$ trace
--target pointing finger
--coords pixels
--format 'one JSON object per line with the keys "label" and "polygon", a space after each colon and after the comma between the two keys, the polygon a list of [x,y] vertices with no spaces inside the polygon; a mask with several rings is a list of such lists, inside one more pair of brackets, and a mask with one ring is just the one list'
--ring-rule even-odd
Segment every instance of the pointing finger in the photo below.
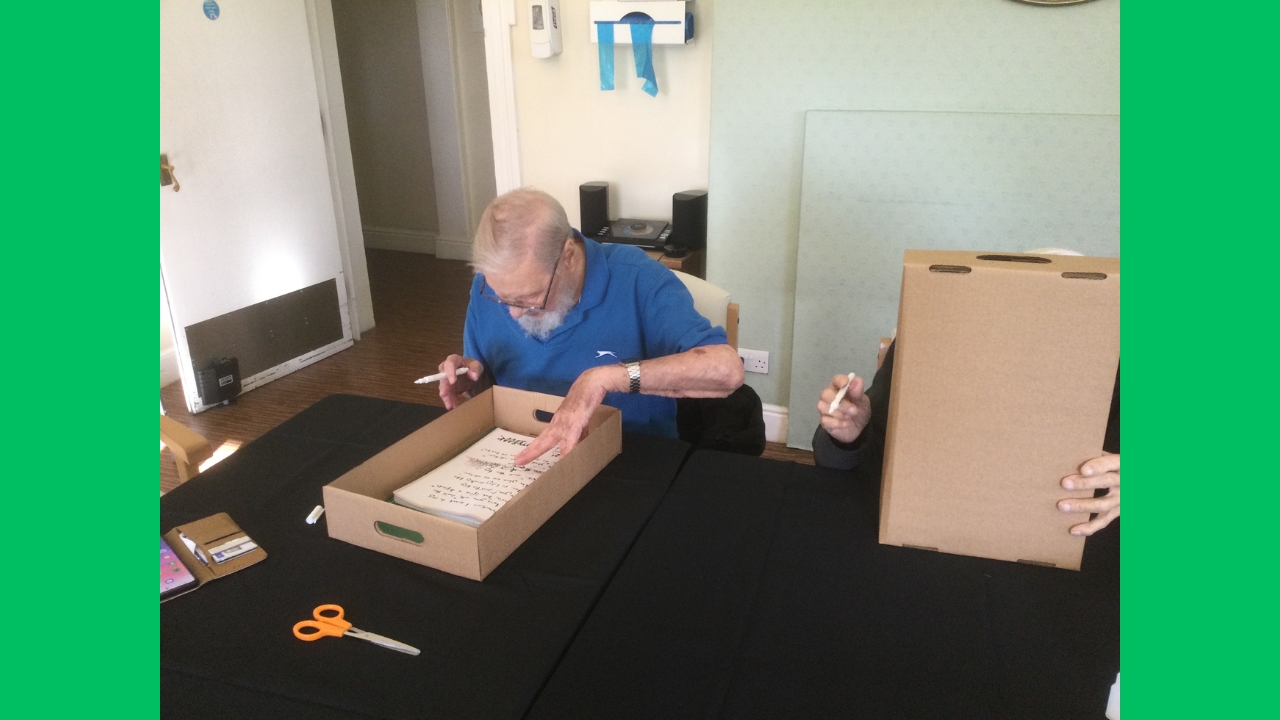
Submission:
{"label": "pointing finger", "polygon": [[560,442],[560,436],[549,427],[531,444],[515,457],[514,461],[515,465],[526,465],[549,451]]}

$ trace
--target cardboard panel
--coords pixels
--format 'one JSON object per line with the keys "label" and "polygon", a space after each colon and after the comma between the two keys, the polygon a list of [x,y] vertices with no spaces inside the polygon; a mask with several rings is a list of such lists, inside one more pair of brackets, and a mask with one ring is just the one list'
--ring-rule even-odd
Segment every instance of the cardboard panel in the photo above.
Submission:
{"label": "cardboard panel", "polygon": [[1059,513],[1055,503],[1068,494],[1058,483],[1086,460],[1101,454],[1119,358],[1119,260],[1052,256],[1040,258],[947,251],[908,251],[905,256],[882,493],[880,542],[1007,560],[1035,562],[1078,570],[1084,541],[1067,533],[1083,517]]}
{"label": "cardboard panel", "polygon": [[[331,484],[323,488],[327,526],[330,537],[385,554],[436,568],[449,573],[473,579],[482,579],[477,548],[477,529],[395,504],[384,499],[379,499],[340,489]],[[380,522],[419,532],[425,541],[418,544],[379,532],[376,525]],[[411,474],[397,478],[396,487],[411,481],[415,476]]]}

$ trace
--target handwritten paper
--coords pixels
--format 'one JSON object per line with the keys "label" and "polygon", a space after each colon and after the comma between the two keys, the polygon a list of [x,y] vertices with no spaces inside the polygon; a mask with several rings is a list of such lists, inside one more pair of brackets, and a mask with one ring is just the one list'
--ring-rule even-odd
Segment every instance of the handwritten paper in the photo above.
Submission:
{"label": "handwritten paper", "polygon": [[558,447],[523,467],[514,465],[514,457],[533,441],[533,437],[499,429],[494,430],[462,453],[418,479],[393,492],[393,501],[398,504],[475,527],[487,519],[520,491],[548,470],[560,458]]}

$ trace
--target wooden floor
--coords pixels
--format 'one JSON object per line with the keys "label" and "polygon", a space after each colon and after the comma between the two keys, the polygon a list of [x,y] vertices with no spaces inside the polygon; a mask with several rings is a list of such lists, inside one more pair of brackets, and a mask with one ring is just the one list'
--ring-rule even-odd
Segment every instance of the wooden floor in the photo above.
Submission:
{"label": "wooden floor", "polygon": [[[438,259],[429,255],[370,249],[366,252],[377,325],[351,348],[238,397],[233,404],[192,416],[186,409],[180,382],[162,388],[161,398],[168,415],[206,437],[215,449],[215,456],[226,456],[329,394],[348,393],[441,406],[434,386],[414,386],[413,379],[435,372],[438,363],[450,353],[460,352],[471,273],[465,262]],[[770,443],[764,456],[812,464],[812,454],[806,451],[790,449],[779,443]],[[174,488],[178,482],[176,467],[167,451],[161,451],[160,492]]]}

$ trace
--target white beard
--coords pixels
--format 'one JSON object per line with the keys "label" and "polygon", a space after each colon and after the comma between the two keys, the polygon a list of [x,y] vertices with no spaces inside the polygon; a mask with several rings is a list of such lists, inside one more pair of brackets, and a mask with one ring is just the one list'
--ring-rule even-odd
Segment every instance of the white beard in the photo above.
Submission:
{"label": "white beard", "polygon": [[567,310],[544,310],[538,312],[536,316],[529,311],[516,320],[526,333],[526,334],[541,341],[545,341],[563,322],[567,314]]}
{"label": "white beard", "polygon": [[527,312],[517,319],[518,324],[524,329],[527,335],[541,341],[545,342],[554,331],[562,325],[568,313],[576,304],[577,289],[569,283],[563,283],[547,302],[547,309],[536,311]]}

